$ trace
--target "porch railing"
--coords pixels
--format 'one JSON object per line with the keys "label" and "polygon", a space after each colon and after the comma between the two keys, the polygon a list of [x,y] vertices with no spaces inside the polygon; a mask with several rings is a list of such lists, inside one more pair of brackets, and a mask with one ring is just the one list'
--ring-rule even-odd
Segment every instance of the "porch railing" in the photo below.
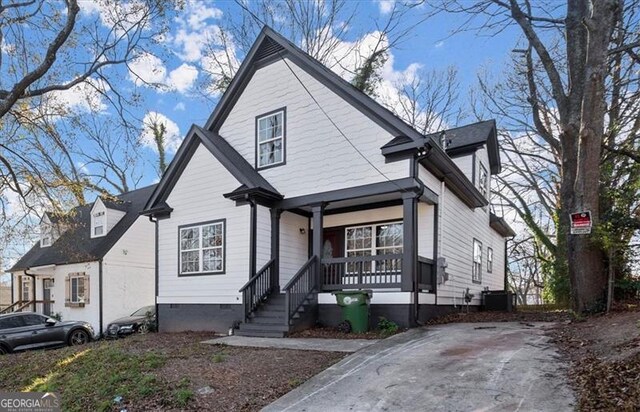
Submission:
{"label": "porch railing", "polygon": [[321,261],[321,280],[322,290],[327,291],[340,290],[346,288],[396,288],[401,286],[402,268],[402,254],[387,254],[385,255],[344,257],[336,258],[323,258]]}
{"label": "porch railing", "polygon": [[10,313],[17,312],[25,312],[23,311],[45,314],[45,308],[50,310],[52,309],[51,305],[56,302],[52,300],[31,300],[29,301],[18,301],[14,303],[8,307],[0,311],[0,314]]}
{"label": "porch railing", "polygon": [[275,283],[272,275],[275,269],[275,259],[272,259],[260,269],[239,291],[243,294],[244,316],[246,321],[250,316],[269,295],[274,292]]}
{"label": "porch railing", "polygon": [[436,269],[435,262],[431,259],[426,258],[419,256],[418,259],[418,286],[420,290],[425,291],[434,292],[436,289]]}
{"label": "porch railing", "polygon": [[287,326],[289,326],[293,318],[308,298],[318,291],[317,263],[318,257],[314,256],[309,259],[284,287],[285,294],[285,321]]}

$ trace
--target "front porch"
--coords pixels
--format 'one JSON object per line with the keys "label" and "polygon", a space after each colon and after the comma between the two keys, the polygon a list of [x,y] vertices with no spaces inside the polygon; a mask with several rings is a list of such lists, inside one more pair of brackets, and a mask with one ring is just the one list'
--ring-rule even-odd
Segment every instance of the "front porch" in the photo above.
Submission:
{"label": "front porch", "polygon": [[[369,289],[375,292],[399,292],[407,295],[421,293],[436,293],[436,270],[435,266],[437,229],[437,196],[413,179],[403,179],[404,187],[396,182],[372,185],[380,193],[366,193],[359,188],[336,191],[332,193],[282,200],[270,208],[270,261],[256,272],[242,289],[245,319],[239,333],[257,336],[272,336],[265,332],[272,328],[277,336],[314,324],[318,318],[318,295],[342,290]],[[292,250],[302,250],[304,254],[298,253],[298,270],[291,272]],[[252,213],[252,228],[257,223],[258,213]],[[300,223],[298,230],[291,229],[292,221]],[[251,245],[254,252],[259,246]],[[419,224],[419,217],[424,221]]]}
{"label": "front porch", "polygon": [[53,275],[46,272],[35,272],[32,273],[14,276],[13,286],[14,290],[14,299],[11,305],[0,312],[0,314],[16,312],[33,312],[49,316],[54,315],[54,307],[55,303],[53,291],[55,281]]}

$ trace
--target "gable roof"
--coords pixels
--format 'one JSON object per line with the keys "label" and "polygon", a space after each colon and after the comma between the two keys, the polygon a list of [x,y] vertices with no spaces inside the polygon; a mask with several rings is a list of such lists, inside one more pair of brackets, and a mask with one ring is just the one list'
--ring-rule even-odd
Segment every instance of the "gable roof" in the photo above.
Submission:
{"label": "gable roof", "polygon": [[173,159],[141,213],[149,215],[164,211],[169,211],[170,207],[166,203],[167,198],[200,143],[203,144],[212,154],[238,181],[243,189],[259,191],[274,198],[282,198],[281,194],[261,175],[224,139],[216,133],[206,130],[193,124]]}
{"label": "gable roof", "polygon": [[498,233],[504,237],[515,237],[516,233],[505,220],[504,218],[498,216],[491,212],[490,215],[490,227],[494,229]]}
{"label": "gable roof", "polygon": [[[471,207],[485,206],[488,202],[434,139],[424,136],[392,112],[358,89],[269,27],[264,26],[242,63],[236,74],[202,129],[194,125],[191,129],[160,182],[157,189],[147,204],[145,214],[159,213],[158,206],[165,200],[193,153],[193,141],[199,138],[202,142],[241,183],[239,188],[228,194],[228,198],[235,199],[242,195],[259,193],[278,198],[283,198],[263,177],[218,134],[220,127],[243,92],[256,70],[274,61],[287,58],[394,136],[400,136],[412,145],[414,150],[419,147],[430,146],[429,158],[422,159],[422,164],[435,175],[441,178]],[[233,157],[237,162],[222,161]]]}
{"label": "gable roof", "polygon": [[126,212],[119,222],[104,236],[91,239],[91,211],[93,203],[74,208],[66,216],[65,225],[69,226],[51,246],[41,248],[39,240],[8,272],[13,272],[25,270],[33,267],[85,262],[98,260],[106,255],[111,248],[126,232],[139,216],[139,214],[156,186],[153,185],[117,195],[113,201]]}

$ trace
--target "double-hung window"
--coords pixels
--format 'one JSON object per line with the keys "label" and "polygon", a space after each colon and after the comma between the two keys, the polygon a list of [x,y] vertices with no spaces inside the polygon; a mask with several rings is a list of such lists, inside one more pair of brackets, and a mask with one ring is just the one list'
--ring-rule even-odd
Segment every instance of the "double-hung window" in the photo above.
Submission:
{"label": "double-hung window", "polygon": [[487,199],[489,198],[488,193],[488,175],[487,170],[484,165],[481,163],[479,165],[479,182],[478,180],[479,189],[483,196]]}
{"label": "double-hung window", "polygon": [[85,280],[84,276],[74,276],[70,278],[70,289],[71,287],[70,302],[73,303],[84,303],[85,293]]}
{"label": "double-hung window", "polygon": [[70,307],[82,307],[89,304],[90,287],[89,276],[84,272],[74,272],[68,274],[65,278],[65,306]]}
{"label": "double-hung window", "polygon": [[257,136],[256,137],[256,165],[258,169],[285,163],[285,110],[283,109],[272,113],[258,117],[256,121],[257,122],[256,129]]}
{"label": "double-hung window", "polygon": [[[403,248],[403,224],[400,222],[376,224],[363,226],[346,228],[346,257],[372,256],[375,255],[393,255],[402,254]],[[360,262],[349,262],[347,266],[347,271],[351,273],[356,272],[372,273],[373,272],[399,272],[401,269],[401,259],[386,259],[373,261],[369,260]]]}
{"label": "double-hung window", "polygon": [[224,255],[225,221],[217,221],[184,227],[179,228],[180,254],[179,252],[180,264],[179,262],[180,275],[190,275],[220,273],[224,273],[225,266]]}
{"label": "double-hung window", "polygon": [[487,251],[487,271],[488,273],[492,273],[493,267],[493,250],[492,248],[488,248]]}
{"label": "double-hung window", "polygon": [[473,255],[472,278],[473,283],[481,283],[482,278],[481,274],[482,266],[482,244],[478,239],[473,239]]}
{"label": "double-hung window", "polygon": [[101,211],[93,214],[93,237],[97,237],[101,236],[105,234],[104,230],[105,212]]}

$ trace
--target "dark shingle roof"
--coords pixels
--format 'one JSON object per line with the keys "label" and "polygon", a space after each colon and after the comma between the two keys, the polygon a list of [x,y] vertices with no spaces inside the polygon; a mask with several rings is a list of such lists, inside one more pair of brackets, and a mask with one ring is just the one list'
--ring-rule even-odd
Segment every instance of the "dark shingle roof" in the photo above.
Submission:
{"label": "dark shingle roof", "polygon": [[103,237],[90,238],[91,224],[91,211],[93,203],[74,208],[68,215],[67,228],[57,240],[49,247],[41,248],[38,241],[8,272],[20,271],[33,267],[56,264],[63,264],[84,262],[97,260],[103,257],[136,220],[156,186],[152,185],[116,196],[117,200],[113,199],[105,202],[108,207],[117,206],[117,209],[127,212],[120,221]]}
{"label": "dark shingle roof", "polygon": [[[480,146],[487,143],[495,128],[495,120],[488,120],[462,126],[445,130],[445,133],[447,141],[447,152],[453,151],[456,149]],[[440,138],[441,132],[428,135],[428,137],[432,137],[435,141],[440,142]]]}

